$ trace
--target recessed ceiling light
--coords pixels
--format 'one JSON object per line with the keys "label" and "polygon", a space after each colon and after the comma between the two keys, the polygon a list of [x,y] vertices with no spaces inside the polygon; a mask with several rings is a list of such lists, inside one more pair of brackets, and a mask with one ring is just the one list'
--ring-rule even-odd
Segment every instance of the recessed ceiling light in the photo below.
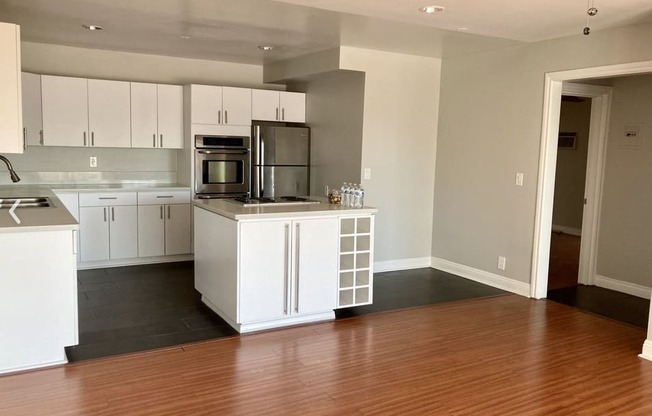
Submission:
{"label": "recessed ceiling light", "polygon": [[430,14],[434,13],[443,12],[446,8],[442,6],[430,5],[431,6],[427,6],[419,8],[419,11]]}
{"label": "recessed ceiling light", "polygon": [[183,35],[179,37],[182,39],[190,39],[191,37],[187,35]]}
{"label": "recessed ceiling light", "polygon": [[98,31],[103,30],[103,27],[98,25],[91,25],[83,24],[82,27],[89,30],[94,31]]}
{"label": "recessed ceiling light", "polygon": [[466,32],[470,29],[467,27],[459,27],[455,29],[459,32]]}
{"label": "recessed ceiling light", "polygon": [[276,49],[274,46],[268,45],[259,45],[258,48],[264,51],[272,51]]}

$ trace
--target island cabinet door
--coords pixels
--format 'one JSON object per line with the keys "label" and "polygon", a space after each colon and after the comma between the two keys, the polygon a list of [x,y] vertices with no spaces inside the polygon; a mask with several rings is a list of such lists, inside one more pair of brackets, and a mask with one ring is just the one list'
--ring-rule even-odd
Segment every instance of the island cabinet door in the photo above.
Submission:
{"label": "island cabinet door", "polygon": [[312,314],[332,311],[336,306],[337,284],[338,275],[337,271],[338,241],[338,218],[325,218],[321,219],[298,220],[293,222],[293,295],[293,314]]}
{"label": "island cabinet door", "polygon": [[290,268],[291,230],[289,221],[262,221],[260,222],[245,222],[240,224],[240,238],[239,247],[240,253],[239,306],[238,323],[251,323],[283,318],[289,316]]}

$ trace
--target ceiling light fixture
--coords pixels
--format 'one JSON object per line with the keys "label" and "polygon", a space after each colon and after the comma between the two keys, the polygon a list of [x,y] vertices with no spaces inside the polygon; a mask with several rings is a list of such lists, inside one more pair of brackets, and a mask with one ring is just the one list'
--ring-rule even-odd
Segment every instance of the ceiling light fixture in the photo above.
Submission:
{"label": "ceiling light fixture", "polygon": [[180,38],[183,39],[190,39],[191,37],[187,35],[181,35]]}
{"label": "ceiling light fixture", "polygon": [[586,25],[583,30],[583,34],[585,35],[589,35],[590,33],[589,21],[591,17],[597,15],[598,11],[598,10],[594,5],[595,0],[587,0],[587,18]]}
{"label": "ceiling light fixture", "polygon": [[82,27],[88,30],[95,31],[99,31],[103,30],[103,27],[98,25],[91,25],[83,24]]}
{"label": "ceiling light fixture", "polygon": [[259,45],[258,48],[264,51],[272,51],[276,49],[276,47],[268,45]]}
{"label": "ceiling light fixture", "polygon": [[459,27],[455,29],[459,32],[466,32],[470,29],[467,27]]}
{"label": "ceiling light fixture", "polygon": [[418,10],[425,13],[430,14],[434,13],[443,12],[446,8],[442,6],[430,5],[431,6],[427,6],[419,8]]}

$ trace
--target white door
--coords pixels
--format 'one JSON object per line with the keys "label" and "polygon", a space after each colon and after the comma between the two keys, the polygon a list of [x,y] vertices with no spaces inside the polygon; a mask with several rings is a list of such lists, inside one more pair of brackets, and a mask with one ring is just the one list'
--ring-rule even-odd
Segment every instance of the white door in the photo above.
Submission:
{"label": "white door", "polygon": [[138,207],[138,257],[161,256],[165,254],[165,249],[164,245],[165,235],[164,205],[142,205]]}
{"label": "white door", "polygon": [[80,235],[79,239],[80,245],[80,261],[96,261],[109,259],[109,213],[110,207],[81,207],[79,210]]}
{"label": "white door", "polygon": [[277,91],[252,89],[252,120],[276,121],[279,120],[280,115],[279,102],[279,92]]}
{"label": "white door", "polygon": [[287,317],[290,313],[289,296],[290,224],[287,220],[262,222],[244,223],[240,224],[240,265],[239,323],[251,323]]}
{"label": "white door", "polygon": [[42,75],[41,80],[43,131],[43,144],[51,146],[85,146],[89,145],[88,128],[88,110],[87,79]]}
{"label": "white door", "polygon": [[88,111],[89,129],[91,137],[91,146],[98,147],[131,147],[130,82],[88,79]]}
{"label": "white door", "polygon": [[190,204],[165,205],[165,255],[187,254],[191,252],[191,208]]}
{"label": "white door", "polygon": [[252,96],[251,89],[243,88],[223,87],[223,115],[222,124],[229,125],[239,125],[250,126],[252,118]]}
{"label": "white door", "polygon": [[293,314],[305,314],[329,312],[336,308],[336,303],[338,275],[338,218],[333,218],[293,221],[293,277]]}
{"label": "white door", "polygon": [[32,146],[42,145],[41,139],[42,121],[41,98],[41,75],[23,72],[22,75],[22,106],[24,134],[27,145]]}
{"label": "white door", "polygon": [[137,206],[114,206],[109,207],[110,213],[110,259],[136,258],[138,255],[137,210]]}
{"label": "white door", "polygon": [[157,124],[157,85],[148,83],[135,83],[131,82],[131,147],[142,148],[153,148],[157,147],[158,141],[157,133],[158,129]]}
{"label": "white door", "polygon": [[222,120],[222,87],[201,85],[191,85],[191,123],[196,124],[220,124]]}
{"label": "white door", "polygon": [[280,121],[297,122],[305,122],[305,114],[306,108],[305,95],[304,93],[288,92],[280,92],[280,104],[281,112]]}
{"label": "white door", "polygon": [[158,85],[158,123],[159,147],[170,149],[179,149],[183,147],[183,87],[176,85]]}

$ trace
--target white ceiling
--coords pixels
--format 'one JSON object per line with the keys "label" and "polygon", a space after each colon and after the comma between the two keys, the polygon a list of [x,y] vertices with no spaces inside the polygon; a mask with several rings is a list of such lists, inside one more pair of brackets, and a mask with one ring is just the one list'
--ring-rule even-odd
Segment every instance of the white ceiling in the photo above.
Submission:
{"label": "white ceiling", "polygon": [[[430,3],[419,0],[0,0],[0,20],[20,24],[23,40],[34,42],[256,64],[293,57],[341,45],[353,46],[436,57],[450,56],[580,33],[586,22],[586,0],[443,0]],[[652,0],[594,0],[599,12],[591,21],[593,31],[639,22],[652,21]],[[445,12],[429,15],[419,12],[418,8],[430,4],[446,6]],[[82,28],[81,24],[98,24],[105,27],[105,31],[91,32]],[[269,44],[278,47],[274,52],[261,52],[256,45]],[[456,31],[460,27],[468,27],[465,33]]]}

